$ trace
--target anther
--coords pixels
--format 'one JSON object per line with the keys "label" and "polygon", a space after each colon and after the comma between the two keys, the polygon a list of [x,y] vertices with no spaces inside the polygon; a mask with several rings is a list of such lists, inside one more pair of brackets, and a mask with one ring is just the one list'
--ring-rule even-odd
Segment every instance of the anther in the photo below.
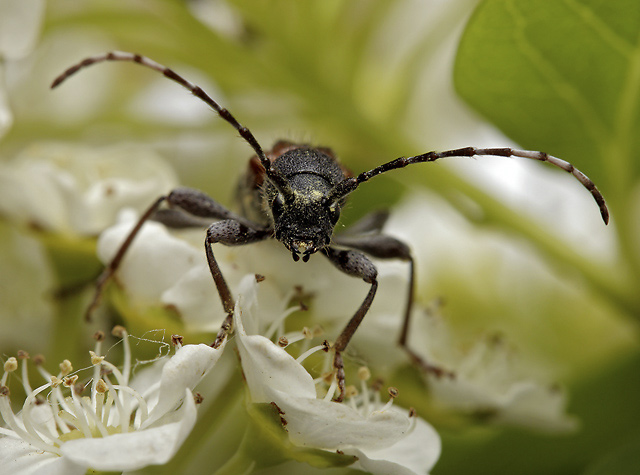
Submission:
{"label": "anther", "polygon": [[72,372],[73,370],[72,364],[69,360],[65,359],[59,366],[62,375],[65,376]]}
{"label": "anther", "polygon": [[55,376],[51,376],[50,379],[51,383],[54,388],[59,386],[63,381],[57,377]]}
{"label": "anther", "polygon": [[108,387],[104,380],[103,379],[99,379],[96,384],[95,388],[97,393],[102,394],[106,393],[108,391]]}
{"label": "anther", "polygon": [[105,339],[105,335],[103,331],[96,331],[93,335],[93,339],[98,342],[100,342],[104,340]]}
{"label": "anther", "polygon": [[112,335],[118,338],[124,338],[124,337],[127,333],[126,328],[120,325],[117,325],[113,327],[112,331]]}
{"label": "anther", "polygon": [[40,366],[44,364],[45,362],[46,361],[44,356],[40,354],[38,354],[34,356],[32,361],[36,366]]}
{"label": "anther", "polygon": [[0,387],[0,396],[6,396],[6,397],[10,396],[10,391],[9,387],[3,385],[1,386]]}
{"label": "anther", "polygon": [[171,342],[173,346],[178,347],[182,347],[183,343],[183,336],[175,334],[171,336]]}
{"label": "anther", "polygon": [[196,404],[200,404],[203,402],[204,398],[199,392],[195,392],[193,396],[194,397],[194,401]]}
{"label": "anther", "polygon": [[371,373],[368,367],[364,366],[363,366],[358,369],[357,375],[358,377],[361,381],[368,381],[371,377]]}
{"label": "anther", "polygon": [[381,378],[377,378],[373,383],[371,387],[372,391],[377,392],[381,389],[384,383],[384,382]]}
{"label": "anther", "polygon": [[12,357],[8,358],[4,365],[4,371],[8,373],[17,370],[18,366],[18,365],[17,361],[15,357]]}
{"label": "anther", "polygon": [[389,387],[388,389],[388,393],[389,395],[392,399],[396,398],[399,394],[399,392],[397,388],[393,387]]}
{"label": "anther", "polygon": [[350,385],[345,388],[345,397],[349,398],[357,396],[359,393],[356,387],[352,385]]}
{"label": "anther", "polygon": [[17,358],[21,360],[29,359],[30,357],[29,353],[23,350],[18,350],[17,354]]}
{"label": "anther", "polygon": [[100,364],[104,360],[104,356],[100,356],[98,355],[94,352],[90,350],[89,352],[90,354],[91,359],[91,363],[92,365],[96,365]]}
{"label": "anther", "polygon": [[410,418],[418,417],[417,416],[417,412],[415,408],[411,407],[409,409],[409,414],[408,414]]}
{"label": "anther", "polygon": [[278,340],[278,345],[283,348],[284,348],[289,345],[289,341],[288,340],[285,336],[281,336]]}
{"label": "anther", "polygon": [[69,387],[70,387],[74,386],[78,379],[78,375],[74,375],[70,376],[64,377],[62,381],[64,386]]}
{"label": "anther", "polygon": [[255,274],[255,276],[254,276],[257,283],[263,282],[265,280],[265,276],[260,274]]}
{"label": "anther", "polygon": [[302,333],[305,339],[312,339],[313,337],[313,333],[308,327],[304,327],[302,330]]}
{"label": "anther", "polygon": [[85,388],[86,387],[84,383],[79,382],[74,384],[72,389],[76,395],[80,395],[84,392]]}

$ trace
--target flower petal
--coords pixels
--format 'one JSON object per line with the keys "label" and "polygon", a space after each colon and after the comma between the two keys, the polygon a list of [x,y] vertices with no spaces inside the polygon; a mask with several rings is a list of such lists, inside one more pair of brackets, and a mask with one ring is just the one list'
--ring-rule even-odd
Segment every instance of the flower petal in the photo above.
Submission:
{"label": "flower petal", "polygon": [[343,404],[317,399],[315,385],[311,376],[299,363],[284,350],[266,338],[259,335],[247,335],[239,318],[240,312],[237,307],[234,320],[244,375],[253,401],[266,403],[275,402],[282,411],[291,440],[297,445],[329,449],[341,449],[354,446],[370,449],[382,448],[393,444],[404,436],[410,425],[409,418],[399,411],[377,411],[366,417],[351,407]]}
{"label": "flower petal", "polygon": [[416,425],[407,437],[392,446],[376,450],[366,449],[344,449],[345,453],[357,456],[359,460],[355,463],[366,471],[380,475],[399,475],[426,474],[435,464],[439,458],[441,451],[441,439],[433,427],[420,418],[416,418]]}
{"label": "flower petal", "polygon": [[185,397],[185,387],[188,391],[189,397],[186,399],[192,399],[191,391],[204,376],[217,362],[225,346],[216,349],[204,344],[198,345],[187,345],[177,350],[174,356],[163,366],[160,385],[158,401],[149,416],[146,426],[150,425],[168,412],[173,410]]}
{"label": "flower petal", "polygon": [[186,438],[195,424],[197,411],[195,403],[190,390],[185,388],[181,397],[184,401],[182,407],[171,416],[177,420],[157,427],[124,434],[116,434],[103,438],[90,438],[78,439],[66,442],[61,448],[63,455],[78,464],[98,470],[107,471],[123,471],[139,469],[149,465],[157,465],[164,464],[172,458]]}
{"label": "flower petal", "polygon": [[234,323],[243,371],[253,402],[272,402],[274,393],[281,392],[293,397],[311,398],[316,399],[315,385],[311,376],[295,359],[268,339],[260,335],[247,335],[239,317],[240,312],[237,305],[234,317]]}
{"label": "flower petal", "polygon": [[0,467],[2,467],[2,473],[17,475],[37,475],[45,473],[49,475],[83,475],[86,471],[87,465],[77,464],[66,458],[47,452],[43,452],[35,448],[23,440],[6,436],[0,438]]}
{"label": "flower petal", "polygon": [[344,450],[350,447],[357,447],[364,450],[376,450],[385,448],[393,445],[404,438],[410,427],[410,421],[407,415],[398,410],[390,409],[382,411],[376,411],[365,417],[349,405],[313,398],[294,397],[284,392],[274,390],[272,397],[282,412],[282,417],[287,421],[287,428],[291,441],[297,445],[335,450]]}

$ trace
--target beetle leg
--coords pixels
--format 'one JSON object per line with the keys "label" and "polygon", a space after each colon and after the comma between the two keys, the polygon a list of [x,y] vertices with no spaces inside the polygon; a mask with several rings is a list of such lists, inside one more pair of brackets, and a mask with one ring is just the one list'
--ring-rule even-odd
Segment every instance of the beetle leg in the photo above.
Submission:
{"label": "beetle leg", "polygon": [[419,355],[408,346],[408,338],[411,316],[413,306],[415,281],[414,261],[408,245],[393,237],[378,233],[363,236],[339,236],[334,239],[336,244],[357,249],[377,258],[386,259],[400,259],[409,263],[409,281],[402,328],[399,336],[398,343],[407,353],[413,362],[427,372],[439,377],[444,376],[454,376],[451,372],[439,366],[430,363]]}
{"label": "beetle leg", "polygon": [[378,286],[377,277],[377,270],[372,262],[363,254],[359,252],[350,250],[340,250],[329,247],[322,249],[322,253],[337,267],[342,271],[350,275],[361,278],[366,282],[372,285],[365,299],[336,340],[333,346],[335,352],[334,361],[334,367],[336,370],[336,378],[338,382],[339,394],[335,399],[338,403],[344,399],[345,391],[345,379],[344,366],[341,354],[345,349],[370,307],[376,292]]}
{"label": "beetle leg", "polygon": [[[132,243],[146,221],[159,217],[158,221],[165,223],[170,227],[192,227],[207,226],[197,218],[222,219],[234,219],[254,229],[260,229],[260,226],[245,219],[227,209],[200,191],[188,188],[177,188],[168,194],[157,198],[147,210],[143,213],[114,256],[104,269],[96,281],[96,289],[93,297],[85,313],[85,320],[90,321],[91,315],[99,304],[104,288],[116,272]],[[173,209],[161,211],[160,207],[164,201]]]}
{"label": "beetle leg", "polygon": [[217,336],[212,346],[218,348],[230,332],[234,309],[234,301],[230,290],[221,272],[213,253],[212,244],[219,243],[230,246],[235,245],[242,245],[257,242],[271,237],[271,230],[266,229],[254,230],[234,220],[229,219],[211,224],[207,230],[205,242],[205,248],[208,264],[225,312],[227,315]]}

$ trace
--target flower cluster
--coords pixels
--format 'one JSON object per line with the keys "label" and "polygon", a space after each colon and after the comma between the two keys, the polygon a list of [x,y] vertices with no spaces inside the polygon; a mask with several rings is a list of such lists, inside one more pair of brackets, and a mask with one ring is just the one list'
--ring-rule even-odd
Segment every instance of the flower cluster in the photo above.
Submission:
{"label": "flower cluster", "polygon": [[[410,344],[420,356],[454,374],[453,378],[424,377],[431,391],[417,404],[419,410],[401,408],[403,389],[388,388],[389,399],[384,403],[379,377],[387,377],[410,362],[403,349],[392,343],[402,323],[400,313],[407,284],[407,269],[403,266],[379,264],[380,291],[346,355],[348,384],[344,403],[333,402],[337,388],[330,343],[319,338],[338,335],[359,300],[353,296],[366,290],[360,281],[336,272],[325,259],[310,259],[301,275],[287,253],[279,252],[278,243],[266,242],[241,248],[215,247],[216,257],[237,300],[233,324],[235,336],[225,346],[236,347],[251,406],[270,405],[277,409],[287,443],[300,450],[342,455],[341,464],[373,473],[427,473],[440,455],[440,438],[423,417],[437,405],[495,422],[559,431],[572,427],[573,421],[564,414],[564,394],[535,382],[514,368],[507,346],[480,340],[469,349],[462,349],[442,318],[415,304]],[[87,469],[131,471],[153,464],[164,464],[175,455],[198,422],[192,388],[216,363],[226,347],[215,350],[205,345],[178,345],[174,356],[164,358],[133,376],[128,334],[121,334],[125,360],[120,368],[113,364],[98,340],[91,354],[92,377],[83,379],[66,362],[57,375],[48,374],[40,363],[35,366],[46,382],[34,390],[29,382],[28,359],[22,352],[22,383],[26,398],[17,415],[10,410],[8,375],[16,371],[19,363],[13,357],[6,361],[2,384],[1,412],[7,426],[0,441],[1,457],[11,467],[28,471],[35,467],[82,473]],[[80,160],[87,150],[51,148],[50,161],[17,161],[17,167],[3,174],[19,178],[33,172],[53,196],[73,195],[73,207],[57,198],[49,200],[65,212],[39,220],[37,205],[25,203],[22,216],[58,232],[100,233],[96,252],[104,264],[109,263],[137,221],[141,203],[148,195],[162,193],[173,178],[142,158],[137,164],[139,174],[125,172],[121,156],[109,150],[89,152],[95,159],[91,167]],[[170,310],[173,322],[189,335],[216,334],[225,316],[203,255],[201,230],[168,231],[160,222],[146,222],[118,269],[116,290],[127,298],[116,302],[127,323],[140,326],[135,309],[157,307]],[[85,228],[73,225],[89,209],[101,219]],[[218,394],[209,383],[203,386],[204,399],[239,396]],[[218,378],[225,370],[214,367],[210,375]],[[126,201],[131,207],[114,214]],[[245,458],[259,457],[257,448]],[[145,167],[154,168],[156,175],[144,172]],[[98,181],[90,180],[99,168]]]}
{"label": "flower cluster", "polygon": [[[139,372],[132,378],[132,358],[129,335],[123,327],[115,327],[114,334],[121,338],[125,362],[120,368],[113,364],[102,351],[104,335],[98,332],[94,350],[90,352],[91,368],[75,371],[69,359],[63,361],[56,376],[44,368],[42,356],[32,360],[45,383],[33,389],[28,370],[29,354],[20,351],[17,358],[11,357],[4,363],[4,373],[0,382],[0,414],[9,428],[0,431],[0,459],[3,469],[11,473],[48,473],[83,474],[88,469],[107,471],[130,471],[152,464],[163,464],[172,458],[193,427],[196,421],[196,401],[193,389],[203,376],[215,365],[222,351],[205,345],[182,345],[179,339],[175,340],[175,354],[157,359],[152,366]],[[26,395],[21,409],[16,415],[11,409],[8,376],[19,369],[18,358],[21,362],[22,386]],[[80,379],[87,370],[92,374],[88,380]]]}

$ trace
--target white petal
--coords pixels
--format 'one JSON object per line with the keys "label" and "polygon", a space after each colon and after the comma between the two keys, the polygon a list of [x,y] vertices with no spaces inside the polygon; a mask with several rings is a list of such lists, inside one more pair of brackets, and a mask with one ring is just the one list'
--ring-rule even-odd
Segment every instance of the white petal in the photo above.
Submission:
{"label": "white petal", "polygon": [[4,69],[2,64],[0,64],[0,139],[9,128],[10,128],[13,123],[13,115],[9,106],[9,101],[7,95],[6,88],[4,82]]}
{"label": "white petal", "polygon": [[234,318],[234,323],[243,371],[253,402],[273,402],[273,391],[280,391],[294,397],[311,398],[316,399],[315,385],[310,374],[285,351],[263,336],[257,335],[247,336],[239,316],[240,312],[237,306]]}
{"label": "white petal", "polygon": [[35,44],[39,33],[44,11],[44,0],[31,0],[9,1],[3,0],[0,4],[0,56],[4,59],[18,59],[25,56],[31,51]]}
{"label": "white petal", "polygon": [[266,403],[275,402],[284,413],[283,417],[287,422],[287,429],[292,442],[300,445],[330,449],[340,449],[353,446],[372,449],[386,447],[400,440],[409,428],[409,418],[398,411],[375,412],[366,417],[347,405],[317,399],[315,387],[312,376],[284,350],[266,338],[259,335],[246,335],[239,316],[240,312],[236,309],[235,325],[243,371],[251,394],[252,401]]}
{"label": "white petal", "polygon": [[162,371],[158,402],[151,412],[145,425],[149,425],[177,406],[184,397],[186,387],[189,395],[188,399],[192,399],[191,391],[204,376],[215,364],[218,360],[224,347],[216,349],[204,344],[197,345],[186,345],[179,349],[173,357],[163,366]]}
{"label": "white petal", "polygon": [[203,251],[199,249],[202,257],[201,262],[196,264],[181,277],[176,279],[174,285],[163,292],[160,299],[163,304],[177,308],[187,331],[211,332],[215,333],[219,330],[225,315],[221,302],[212,279],[210,270],[206,262]]}
{"label": "white petal", "polygon": [[[142,228],[133,243],[118,272],[119,280],[126,289],[129,295],[144,302],[158,302],[163,292],[170,288],[197,263],[201,262],[204,258],[202,250],[196,249],[184,241],[175,238],[169,234],[163,225],[153,222],[147,222]],[[105,263],[110,261],[128,235],[138,217],[129,210],[120,214],[119,223],[103,232],[99,237],[97,250],[99,258]]]}
{"label": "white petal", "polygon": [[157,465],[164,464],[172,458],[186,438],[195,424],[197,411],[190,390],[184,389],[182,396],[184,403],[175,416],[177,421],[152,428],[124,434],[116,434],[104,438],[78,439],[67,442],[62,445],[62,451],[64,456],[75,462],[97,470],[108,471],[116,471],[135,470],[150,465]]}
{"label": "white petal", "polygon": [[416,421],[416,425],[409,435],[393,445],[385,448],[376,450],[364,449],[344,449],[345,453],[357,456],[359,460],[355,463],[366,471],[379,475],[400,475],[425,474],[436,464],[441,452],[441,441],[439,435],[431,426],[419,417]]}
{"label": "white petal", "polygon": [[77,464],[66,458],[36,449],[23,440],[10,437],[0,437],[0,466],[2,473],[17,475],[83,475],[86,471],[86,465]]}
{"label": "white petal", "polygon": [[408,416],[397,410],[389,410],[374,412],[366,417],[348,405],[314,398],[294,397],[284,392],[274,392],[272,394],[272,399],[284,414],[282,416],[287,422],[287,428],[291,441],[297,445],[321,448],[332,450],[344,450],[350,447],[357,447],[361,449],[377,450],[390,446],[403,439],[410,426],[410,422]]}

